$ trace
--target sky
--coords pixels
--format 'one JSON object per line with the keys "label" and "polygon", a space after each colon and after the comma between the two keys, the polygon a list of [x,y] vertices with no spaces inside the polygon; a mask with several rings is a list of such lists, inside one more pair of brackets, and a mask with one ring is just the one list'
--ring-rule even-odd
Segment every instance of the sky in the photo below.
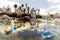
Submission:
{"label": "sky", "polygon": [[40,9],[40,14],[43,15],[47,15],[49,12],[51,14],[60,13],[60,0],[0,0],[0,7],[6,6],[9,5],[13,8],[13,6],[15,3],[19,5],[22,4],[28,3],[28,6],[32,7],[30,8],[34,7]]}

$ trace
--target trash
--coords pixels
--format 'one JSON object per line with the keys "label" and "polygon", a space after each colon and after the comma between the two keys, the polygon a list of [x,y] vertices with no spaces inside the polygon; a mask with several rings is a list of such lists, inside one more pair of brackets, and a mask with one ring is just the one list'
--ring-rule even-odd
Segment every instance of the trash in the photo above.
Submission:
{"label": "trash", "polygon": [[50,30],[46,30],[40,34],[43,36],[41,37],[45,39],[46,38],[53,38],[55,35],[55,33]]}
{"label": "trash", "polygon": [[14,28],[10,28],[12,29],[8,30],[12,33],[14,30]]}

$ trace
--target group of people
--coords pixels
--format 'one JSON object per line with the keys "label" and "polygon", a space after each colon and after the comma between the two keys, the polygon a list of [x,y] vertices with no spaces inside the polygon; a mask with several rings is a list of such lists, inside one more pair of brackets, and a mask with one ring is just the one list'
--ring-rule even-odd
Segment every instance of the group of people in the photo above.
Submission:
{"label": "group of people", "polygon": [[[14,5],[15,13],[26,14],[31,14],[32,21],[34,21],[36,18],[36,14],[39,14],[39,9],[31,8],[29,7],[27,3],[25,5],[23,4],[19,6],[16,4]],[[4,6],[3,11],[4,12],[12,13],[11,12],[11,7],[10,9],[9,4],[6,9]]]}
{"label": "group of people", "polygon": [[[27,3],[25,5],[23,4],[18,7],[17,3],[16,5],[15,3],[14,8],[16,10],[14,10],[16,14],[18,12],[22,14],[29,13],[35,13],[36,15],[36,11],[40,10],[38,8],[37,10],[34,8],[30,8]],[[10,8],[8,4],[7,8],[5,7],[1,8],[3,9],[3,12],[11,12],[12,8],[11,10],[11,6]]]}

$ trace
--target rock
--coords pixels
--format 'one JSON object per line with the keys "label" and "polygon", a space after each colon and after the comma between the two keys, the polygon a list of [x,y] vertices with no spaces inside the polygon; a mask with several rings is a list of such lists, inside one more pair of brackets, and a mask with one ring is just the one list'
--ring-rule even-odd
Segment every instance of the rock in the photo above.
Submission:
{"label": "rock", "polygon": [[10,20],[14,18],[12,18],[6,15],[1,15],[0,18],[0,23],[9,24]]}

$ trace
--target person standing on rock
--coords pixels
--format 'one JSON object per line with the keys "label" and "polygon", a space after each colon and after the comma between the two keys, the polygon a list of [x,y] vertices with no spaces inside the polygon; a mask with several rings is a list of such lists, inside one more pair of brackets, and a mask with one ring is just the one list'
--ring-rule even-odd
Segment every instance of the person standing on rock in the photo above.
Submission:
{"label": "person standing on rock", "polygon": [[10,13],[11,13],[11,9],[8,4],[7,8],[7,12]]}
{"label": "person standing on rock", "polygon": [[31,21],[34,25],[36,21],[36,10],[33,8],[32,7],[31,14]]}
{"label": "person standing on rock", "polygon": [[4,13],[8,12],[7,11],[6,7],[5,6],[2,8],[3,12]]}

